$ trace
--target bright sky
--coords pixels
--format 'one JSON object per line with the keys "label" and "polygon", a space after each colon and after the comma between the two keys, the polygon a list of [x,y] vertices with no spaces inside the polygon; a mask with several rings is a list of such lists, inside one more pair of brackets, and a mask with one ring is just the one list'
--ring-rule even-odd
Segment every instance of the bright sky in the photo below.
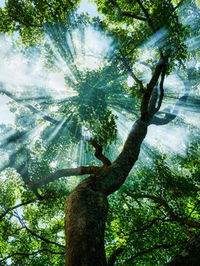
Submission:
{"label": "bright sky", "polygon": [[90,3],[86,0],[82,0],[81,5],[80,3],[80,7],[78,11],[78,12],[82,13],[80,12],[88,12],[90,16],[91,17],[100,16],[100,17],[102,16],[98,14],[97,10],[97,6],[95,4],[91,3]]}
{"label": "bright sky", "polygon": [[0,7],[4,7],[5,1],[6,0],[0,0]]}
{"label": "bright sky", "polygon": [[[9,110],[6,103],[10,100],[9,99],[7,96],[0,95],[0,124],[3,123],[13,123],[13,116],[11,112]],[[79,11],[78,11],[79,13],[84,12],[88,12],[91,17],[99,16],[98,15],[97,8],[94,4],[88,3],[88,1],[87,0],[83,0],[80,5]],[[4,7],[5,1],[6,0],[0,0],[0,7]]]}

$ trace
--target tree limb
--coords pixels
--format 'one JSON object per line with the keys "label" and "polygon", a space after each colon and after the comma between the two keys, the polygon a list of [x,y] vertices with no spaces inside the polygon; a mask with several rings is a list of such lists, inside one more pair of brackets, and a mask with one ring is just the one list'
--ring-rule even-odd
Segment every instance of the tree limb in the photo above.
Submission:
{"label": "tree limb", "polygon": [[141,16],[139,16],[136,14],[134,14],[130,12],[126,12],[122,11],[120,7],[117,2],[118,1],[112,0],[113,4],[117,7],[117,10],[119,15],[128,17],[139,20],[144,21],[146,21],[146,18]]}
{"label": "tree limb", "polygon": [[118,256],[124,251],[125,247],[122,246],[118,248],[114,250],[114,251],[109,258],[107,262],[107,266],[113,266],[117,259],[117,255]]}
{"label": "tree limb", "polygon": [[43,185],[47,185],[47,184],[56,180],[62,177],[73,176],[83,175],[90,174],[95,174],[99,172],[102,168],[103,167],[93,166],[80,166],[82,167],[75,168],[63,169],[55,171],[57,172],[52,173],[45,177],[39,180],[31,182],[30,183],[30,180],[28,184],[31,189],[36,189]]}
{"label": "tree limb", "polygon": [[132,231],[128,234],[122,234],[125,236],[129,236],[130,234],[142,231],[144,231],[151,227],[158,221],[166,221],[164,219],[166,218],[154,218],[150,223],[138,229],[130,230]]}
{"label": "tree limb", "polygon": [[158,63],[156,67],[152,77],[150,81],[147,85],[147,87],[144,93],[141,104],[141,117],[142,121],[143,121],[147,122],[149,119],[149,112],[148,112],[150,97],[151,99],[152,92],[157,83],[161,73],[163,71],[163,67],[165,63],[164,62],[162,58],[161,58]]}
{"label": "tree limb", "polygon": [[27,205],[36,201],[37,201],[37,198],[34,198],[34,199],[24,202],[14,206],[15,207],[12,207],[8,208],[5,212],[0,215],[0,222],[4,216],[11,211],[23,206]]}
{"label": "tree limb", "polygon": [[37,238],[42,240],[43,241],[49,244],[52,244],[60,247],[64,249],[65,249],[65,246],[64,246],[60,244],[45,238],[36,233],[27,227],[23,221],[20,217],[19,215],[15,215],[16,219],[17,217],[18,219],[21,224],[29,233]]}
{"label": "tree limb", "polygon": [[[55,119],[43,114],[43,113],[37,110],[36,108],[29,104],[23,103],[21,99],[19,99],[11,93],[6,90],[2,89],[0,89],[0,93],[3,93],[10,98],[20,104],[24,105],[26,107],[32,112],[38,115],[45,120],[54,124],[58,124],[59,122],[60,121],[56,120]],[[1,86],[2,88],[2,83]]]}
{"label": "tree limb", "polygon": [[163,88],[165,76],[166,74],[166,65],[164,65],[163,68],[161,75],[160,88],[160,95],[159,99],[158,104],[154,111],[154,114],[158,112],[159,111],[163,100],[164,94],[164,88]]}
{"label": "tree limb", "polygon": [[142,251],[137,253],[137,254],[133,256],[129,259],[125,261],[125,265],[127,263],[133,262],[132,261],[138,257],[142,256],[143,255],[151,252],[155,250],[163,248],[163,249],[167,249],[172,247],[176,245],[176,243],[171,243],[173,244],[163,244],[157,245],[151,248],[142,250]]}
{"label": "tree limb", "polygon": [[141,16],[139,16],[135,14],[128,12],[123,12],[122,10],[121,15],[124,16],[128,17],[142,21],[147,21],[147,19]]}
{"label": "tree limb", "polygon": [[17,22],[22,24],[26,27],[39,27],[40,28],[44,26],[42,25],[28,23],[26,20],[26,22],[13,15],[14,14],[11,15],[9,11],[8,15],[11,19],[16,21]]}
{"label": "tree limb", "polygon": [[185,0],[181,0],[174,8],[174,11],[184,4]]}
{"label": "tree limb", "polygon": [[[184,103],[187,101],[188,95],[187,93],[181,97],[177,102],[174,107],[174,110],[169,109],[165,109],[161,112],[158,113],[166,115],[162,118],[158,117],[154,115],[150,121],[149,124],[160,125],[165,125],[174,120],[177,116],[179,111],[179,107]],[[173,114],[172,112],[173,110]],[[169,112],[166,112],[167,111]]]}
{"label": "tree limb", "polygon": [[20,252],[16,252],[11,254],[4,258],[5,259],[0,260],[0,262],[2,262],[12,257],[19,256],[27,256],[25,257],[29,256],[36,255],[39,253],[46,252],[48,252],[52,254],[60,254],[62,255],[63,254],[64,256],[65,252],[58,252],[50,250],[45,248],[46,249],[41,249],[31,253]]}
{"label": "tree limb", "polygon": [[126,58],[122,52],[120,48],[119,51],[122,58],[122,61],[125,67],[131,76],[134,80],[139,86],[142,92],[143,92],[144,89],[142,81],[138,79],[132,71],[132,70],[128,63]]}
{"label": "tree limb", "polygon": [[126,194],[134,198],[147,198],[152,200],[157,203],[162,205],[168,213],[173,220],[177,222],[181,225],[187,225],[191,227],[198,228],[200,228],[200,223],[196,221],[190,220],[189,220],[186,218],[182,218],[176,215],[173,210],[164,199],[161,198],[153,195],[145,194],[131,195],[131,193],[127,192],[126,193]]}
{"label": "tree limb", "polygon": [[106,157],[104,156],[102,152],[103,150],[102,146],[97,143],[96,140],[92,139],[90,139],[89,142],[95,149],[95,154],[94,154],[97,159],[101,161],[102,161],[103,165],[106,166],[110,166],[111,164],[110,160]]}
{"label": "tree limb", "polygon": [[145,16],[147,21],[153,32],[154,33],[156,33],[156,29],[155,26],[154,26],[152,21],[148,12],[144,7],[141,1],[140,0],[136,0],[138,4],[142,10]]}

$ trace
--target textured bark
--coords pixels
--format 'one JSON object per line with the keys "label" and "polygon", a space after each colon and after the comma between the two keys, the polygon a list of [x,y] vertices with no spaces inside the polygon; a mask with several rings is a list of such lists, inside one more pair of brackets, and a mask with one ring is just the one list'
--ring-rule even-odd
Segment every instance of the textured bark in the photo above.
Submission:
{"label": "textured bark", "polygon": [[92,175],[78,185],[74,190],[69,197],[67,204],[66,211],[66,219],[65,228],[67,240],[66,241],[66,266],[102,266],[106,265],[106,259],[104,245],[104,234],[106,217],[107,217],[108,204],[106,196],[102,193],[95,191],[92,185]]}
{"label": "textured bark", "polygon": [[145,137],[147,132],[147,124],[138,119],[135,123],[126,141],[122,151],[116,160],[109,166],[104,168],[96,174],[90,176],[80,183],[72,192],[68,199],[66,210],[66,221],[65,225],[66,239],[66,266],[102,266],[107,265],[104,246],[104,237],[105,225],[108,208],[107,196],[117,190],[125,181],[131,169],[138,158],[140,150],[141,144]]}

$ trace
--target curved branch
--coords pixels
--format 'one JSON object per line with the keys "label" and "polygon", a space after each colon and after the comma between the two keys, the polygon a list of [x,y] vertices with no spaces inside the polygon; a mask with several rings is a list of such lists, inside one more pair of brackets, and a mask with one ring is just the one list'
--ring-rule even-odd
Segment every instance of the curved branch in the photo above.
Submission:
{"label": "curved branch", "polygon": [[43,27],[43,25],[35,24],[28,23],[26,20],[26,22],[20,19],[12,14],[12,16],[9,12],[8,15],[11,19],[16,21],[17,22],[22,24],[26,27],[39,27],[39,28]]}
{"label": "curved branch", "polygon": [[30,200],[19,204],[14,206],[15,207],[12,207],[8,208],[5,212],[0,215],[0,222],[4,216],[11,211],[23,206],[27,205],[36,201],[37,201],[37,198]]}
{"label": "curved branch", "polygon": [[127,192],[126,193],[126,194],[134,198],[146,198],[150,199],[159,204],[163,206],[173,220],[177,222],[181,225],[187,225],[191,227],[198,228],[200,228],[200,223],[196,221],[190,220],[189,220],[186,218],[182,218],[176,215],[173,210],[164,199],[161,198],[153,195],[145,194],[131,195],[131,193]]}
{"label": "curved branch", "polygon": [[63,169],[55,171],[57,172],[52,173],[45,177],[41,179],[36,181],[30,182],[28,184],[31,189],[35,189],[38,188],[43,185],[47,185],[47,184],[56,180],[62,177],[73,176],[83,175],[90,174],[97,174],[102,168],[103,167],[93,166],[80,166],[82,167],[75,168]]}
{"label": "curved branch", "polygon": [[120,54],[122,58],[122,61],[126,69],[134,80],[139,86],[142,92],[143,92],[144,89],[142,81],[138,79],[132,71],[131,67],[130,67],[126,58],[122,52],[120,48],[119,50]]}
{"label": "curved branch", "polygon": [[149,119],[149,111],[148,113],[149,101],[150,101],[153,90],[157,83],[161,73],[165,64],[164,60],[161,58],[158,63],[156,67],[152,77],[150,81],[147,85],[147,87],[144,93],[141,104],[141,117],[142,121],[148,121]]}
{"label": "curved branch", "polygon": [[176,243],[171,243],[173,244],[163,244],[157,245],[151,248],[142,250],[142,251],[137,253],[137,254],[133,256],[129,259],[125,261],[125,264],[131,262],[138,257],[142,256],[143,255],[151,252],[155,250],[163,248],[163,249],[167,249],[172,247],[176,245]]}
{"label": "curved branch", "polygon": [[188,96],[187,92],[185,95],[180,98],[177,102],[174,107],[173,114],[171,109],[170,111],[169,109],[169,112],[165,112],[166,110],[165,108],[164,111],[158,113],[163,114],[165,114],[165,116],[166,117],[162,118],[155,116],[153,116],[153,117],[149,123],[149,124],[160,125],[165,125],[167,124],[176,118],[179,112],[179,108],[182,104],[186,102],[188,97]]}
{"label": "curved branch", "polygon": [[98,144],[95,140],[91,139],[90,141],[89,139],[89,143],[95,148],[95,156],[98,160],[102,161],[103,165],[106,166],[110,166],[111,164],[110,160],[106,157],[104,156],[102,152],[103,150],[102,146]]}
{"label": "curved branch", "polygon": [[32,235],[39,239],[40,239],[45,242],[49,244],[52,244],[60,247],[64,249],[65,249],[65,246],[62,245],[53,241],[47,239],[41,236],[33,231],[27,227],[23,221],[19,216],[20,215],[15,215],[15,217],[17,217],[22,226]]}
{"label": "curved branch", "polygon": [[157,221],[165,221],[165,217],[163,218],[155,218],[148,224],[138,229],[130,230],[132,231],[128,234],[122,234],[125,236],[129,236],[130,234],[138,232],[147,230],[148,229],[154,225]]}
{"label": "curved branch", "polygon": [[95,185],[95,189],[107,195],[111,194],[121,187],[121,186],[125,181],[130,171],[134,165],[138,158],[140,150],[141,145],[147,133],[147,124],[139,119],[133,124],[133,125],[122,150],[122,151],[114,162],[108,167],[103,170],[99,176],[98,174],[93,178]]}
{"label": "curved branch", "polygon": [[135,0],[139,3],[138,4],[142,10],[145,16],[147,21],[153,32],[154,34],[156,31],[156,30],[155,26],[154,26],[152,21],[148,12],[144,7],[141,1],[139,0]]}

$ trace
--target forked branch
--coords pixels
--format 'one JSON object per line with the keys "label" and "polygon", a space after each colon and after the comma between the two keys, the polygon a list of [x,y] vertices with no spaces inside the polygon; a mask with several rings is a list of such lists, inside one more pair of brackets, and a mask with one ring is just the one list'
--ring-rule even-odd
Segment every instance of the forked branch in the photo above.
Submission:
{"label": "forked branch", "polygon": [[101,161],[102,161],[103,165],[106,166],[110,166],[111,164],[110,160],[104,155],[103,156],[103,152],[102,154],[103,150],[102,146],[97,143],[96,140],[92,139],[88,141],[90,142],[89,143],[95,148],[95,154],[94,154],[97,159]]}

